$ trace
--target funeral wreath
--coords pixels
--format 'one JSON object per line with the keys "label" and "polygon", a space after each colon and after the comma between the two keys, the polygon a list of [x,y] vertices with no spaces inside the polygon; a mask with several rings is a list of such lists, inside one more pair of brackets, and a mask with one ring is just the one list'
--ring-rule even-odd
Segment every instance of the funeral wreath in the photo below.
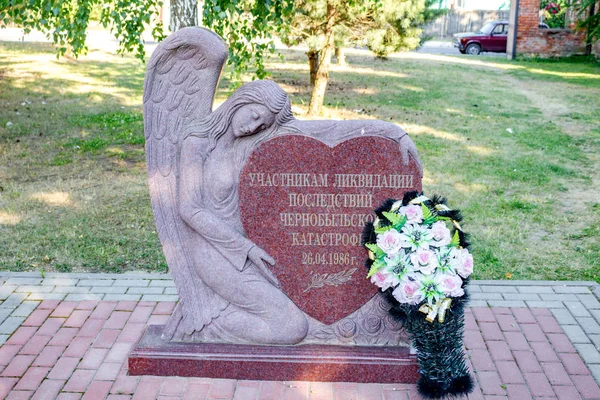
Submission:
{"label": "funeral wreath", "polygon": [[418,383],[419,392],[427,398],[439,398],[470,393],[474,387],[466,364],[463,346],[464,318],[464,307],[467,301],[466,285],[473,270],[473,258],[469,251],[468,239],[460,224],[462,218],[459,211],[450,209],[443,198],[436,196],[429,198],[413,191],[405,194],[402,200],[387,200],[382,206],[375,210],[376,218],[364,228],[363,241],[369,256],[366,264],[371,282],[378,286],[392,305],[391,314],[403,322],[417,351],[420,377]]}

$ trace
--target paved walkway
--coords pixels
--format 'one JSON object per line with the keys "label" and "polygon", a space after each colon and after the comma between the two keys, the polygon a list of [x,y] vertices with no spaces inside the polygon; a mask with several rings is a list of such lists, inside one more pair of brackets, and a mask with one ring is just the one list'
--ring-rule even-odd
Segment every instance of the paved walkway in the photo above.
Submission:
{"label": "paved walkway", "polygon": [[[47,274],[42,278],[39,273],[0,273],[0,398],[17,399],[236,399],[339,399],[420,400],[414,385],[290,382],[266,382],[174,377],[131,377],[126,375],[126,360],[128,352],[148,324],[164,324],[174,307],[177,296],[170,276],[160,274]],[[472,302],[466,316],[465,345],[478,387],[469,399],[501,400],[556,399],[564,400],[591,399],[600,400],[600,301],[600,286],[592,282],[504,281],[475,281],[471,284]]]}

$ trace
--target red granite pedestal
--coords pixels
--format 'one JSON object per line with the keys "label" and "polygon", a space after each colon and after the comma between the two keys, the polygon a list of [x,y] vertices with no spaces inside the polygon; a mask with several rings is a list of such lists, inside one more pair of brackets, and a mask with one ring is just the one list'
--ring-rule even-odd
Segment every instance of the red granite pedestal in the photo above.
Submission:
{"label": "red granite pedestal", "polygon": [[164,326],[150,325],[131,352],[128,359],[129,375],[150,375],[219,378],[250,380],[289,381],[355,382],[366,383],[416,383],[418,376],[416,357],[411,355],[408,347],[366,346],[302,345],[296,346],[270,346],[204,343],[166,342],[160,338]]}

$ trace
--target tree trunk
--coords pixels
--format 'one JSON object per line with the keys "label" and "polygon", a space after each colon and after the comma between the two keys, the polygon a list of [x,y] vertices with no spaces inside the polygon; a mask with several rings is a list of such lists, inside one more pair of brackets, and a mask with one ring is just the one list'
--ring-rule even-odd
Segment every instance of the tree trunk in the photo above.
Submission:
{"label": "tree trunk", "polygon": [[340,46],[335,48],[335,54],[337,61],[337,65],[343,67],[347,66],[346,65],[346,61],[345,50],[344,48]]}
{"label": "tree trunk", "polygon": [[175,32],[185,27],[198,26],[198,19],[197,0],[170,0],[170,25],[169,25],[171,32]]}
{"label": "tree trunk", "polygon": [[588,20],[587,34],[586,43],[586,48],[585,55],[589,57],[592,53],[592,46],[593,42],[591,36],[591,32],[593,28],[593,17],[595,14],[595,2],[590,5]]}
{"label": "tree trunk", "polygon": [[315,84],[317,71],[319,62],[319,52],[316,50],[309,50],[307,53],[309,65],[310,75],[310,83],[313,88]]}
{"label": "tree trunk", "polygon": [[327,4],[327,14],[328,18],[325,30],[325,42],[324,46],[320,51],[319,60],[309,106],[308,115],[311,116],[318,116],[321,112],[328,83],[330,65],[332,56],[334,51],[334,35],[333,28],[335,24],[335,9],[329,1]]}

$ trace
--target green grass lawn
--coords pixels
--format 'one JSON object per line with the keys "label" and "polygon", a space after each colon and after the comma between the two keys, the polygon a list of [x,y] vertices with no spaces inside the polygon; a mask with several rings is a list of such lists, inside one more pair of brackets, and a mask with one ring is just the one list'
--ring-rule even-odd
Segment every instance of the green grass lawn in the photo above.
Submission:
{"label": "green grass lawn", "polygon": [[[451,205],[464,211],[465,229],[471,232],[478,279],[523,279],[600,280],[600,92],[600,64],[587,61],[509,61],[496,57],[441,56],[413,53],[400,54],[383,63],[363,54],[349,53],[349,67],[333,69],[326,101],[326,118],[377,118],[399,124],[413,137],[425,165],[424,188],[428,194],[440,193],[448,197]],[[85,271],[118,272],[132,270],[163,271],[167,269],[154,226],[145,177],[143,123],[141,108],[144,67],[138,61],[97,51],[79,60],[56,59],[52,48],[43,44],[1,43],[0,48],[0,270]],[[287,51],[285,63],[275,58],[269,65],[274,80],[290,93],[294,110],[300,117],[306,111],[310,91],[304,53]],[[217,100],[222,101],[228,94],[222,89]]]}

